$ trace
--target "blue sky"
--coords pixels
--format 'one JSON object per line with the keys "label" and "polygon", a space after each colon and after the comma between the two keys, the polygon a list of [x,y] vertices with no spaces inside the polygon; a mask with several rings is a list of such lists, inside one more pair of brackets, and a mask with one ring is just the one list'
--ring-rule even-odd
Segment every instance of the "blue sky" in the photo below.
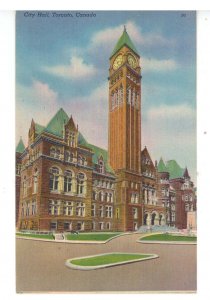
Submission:
{"label": "blue sky", "polygon": [[27,12],[17,12],[16,17],[16,110],[17,118],[16,133],[17,143],[21,135],[26,145],[28,129],[32,118],[38,123],[45,125],[61,106],[78,123],[79,129],[90,142],[107,149],[108,133],[108,81],[109,57],[118,39],[122,33],[124,24],[141,57],[142,75],[142,148],[146,145],[154,161],[162,156],[164,160],[175,159],[183,167],[188,166],[190,174],[195,181],[196,173],[196,16],[194,12],[173,11],[169,12],[140,12],[136,11],[116,12],[94,12],[96,17],[83,18],[77,17],[74,11],[69,12],[74,17],[53,17],[49,10],[49,17],[38,17],[36,11],[33,18],[28,16]]}

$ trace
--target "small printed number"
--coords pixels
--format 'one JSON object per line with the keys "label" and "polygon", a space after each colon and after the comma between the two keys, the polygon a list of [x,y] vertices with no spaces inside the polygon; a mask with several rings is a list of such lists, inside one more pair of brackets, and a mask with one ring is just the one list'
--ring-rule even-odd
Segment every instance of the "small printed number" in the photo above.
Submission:
{"label": "small printed number", "polygon": [[186,13],[182,13],[181,16],[182,17],[186,17]]}

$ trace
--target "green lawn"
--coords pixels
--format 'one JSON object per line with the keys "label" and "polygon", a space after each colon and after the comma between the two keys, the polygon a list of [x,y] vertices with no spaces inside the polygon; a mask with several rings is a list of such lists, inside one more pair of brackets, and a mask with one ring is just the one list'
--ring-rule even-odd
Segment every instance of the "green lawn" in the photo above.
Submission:
{"label": "green lawn", "polygon": [[53,235],[45,234],[30,234],[20,233],[16,233],[17,236],[29,237],[33,238],[48,239],[53,240],[53,238],[54,240]]}
{"label": "green lawn", "polygon": [[71,240],[88,241],[104,241],[109,239],[115,236],[119,235],[119,233],[79,233],[78,235],[76,234],[71,234],[67,235],[67,240]]}
{"label": "green lawn", "polygon": [[134,254],[124,253],[119,254],[117,253],[110,253],[112,254],[107,254],[99,256],[92,257],[88,258],[74,259],[70,261],[72,264],[82,266],[94,266],[110,264],[116,263],[123,262],[131,261],[137,259],[141,259],[150,257],[151,255]]}
{"label": "green lawn", "polygon": [[155,235],[151,235],[141,238],[141,240],[150,241],[172,241],[189,242],[195,242],[197,241],[197,237],[189,236],[182,236],[167,234],[153,234]]}

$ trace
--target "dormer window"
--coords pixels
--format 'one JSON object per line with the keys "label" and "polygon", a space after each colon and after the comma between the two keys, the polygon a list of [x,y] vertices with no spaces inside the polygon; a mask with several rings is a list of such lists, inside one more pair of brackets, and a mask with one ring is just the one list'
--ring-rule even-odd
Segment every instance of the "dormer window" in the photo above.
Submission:
{"label": "dormer window", "polygon": [[99,164],[99,173],[104,173],[104,162],[101,160],[100,159],[98,166]]}

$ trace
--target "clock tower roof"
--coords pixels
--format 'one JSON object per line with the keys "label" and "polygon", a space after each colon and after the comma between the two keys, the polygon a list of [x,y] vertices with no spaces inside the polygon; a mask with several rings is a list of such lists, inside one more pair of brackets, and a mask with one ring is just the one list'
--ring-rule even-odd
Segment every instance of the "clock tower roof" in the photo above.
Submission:
{"label": "clock tower roof", "polygon": [[128,47],[133,51],[139,56],[137,51],[127,32],[125,27],[124,26],[124,30],[116,45],[115,46],[114,50],[113,50],[110,58],[119,51],[122,47],[126,45]]}

